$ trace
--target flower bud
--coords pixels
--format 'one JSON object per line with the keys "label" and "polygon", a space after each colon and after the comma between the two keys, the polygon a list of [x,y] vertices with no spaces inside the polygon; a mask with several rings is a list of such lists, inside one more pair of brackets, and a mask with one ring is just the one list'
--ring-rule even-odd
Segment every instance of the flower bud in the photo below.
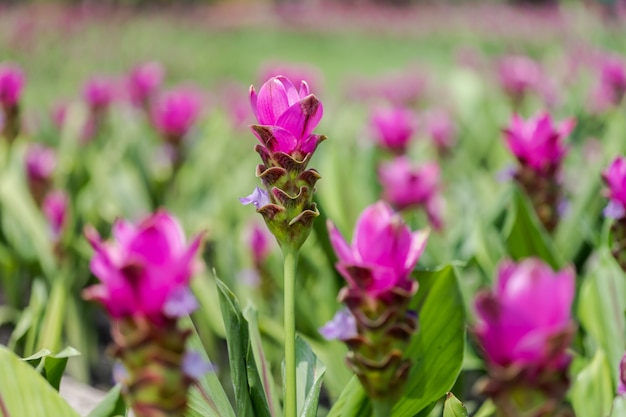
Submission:
{"label": "flower bud", "polygon": [[415,114],[409,108],[399,107],[393,108],[379,108],[374,111],[371,116],[371,125],[375,140],[383,148],[397,154],[404,154],[406,151],[417,127],[417,119]]}

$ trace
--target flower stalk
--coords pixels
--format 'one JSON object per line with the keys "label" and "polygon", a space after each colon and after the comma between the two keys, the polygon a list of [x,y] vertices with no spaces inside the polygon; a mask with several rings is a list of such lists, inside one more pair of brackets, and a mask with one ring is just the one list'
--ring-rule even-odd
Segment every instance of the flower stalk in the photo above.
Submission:
{"label": "flower stalk", "polygon": [[295,417],[297,414],[297,389],[296,366],[296,354],[295,350],[296,336],[295,307],[295,293],[296,275],[298,256],[298,249],[294,249],[289,247],[283,247],[284,261],[284,316],[285,338],[285,380],[284,384],[285,398],[285,417]]}

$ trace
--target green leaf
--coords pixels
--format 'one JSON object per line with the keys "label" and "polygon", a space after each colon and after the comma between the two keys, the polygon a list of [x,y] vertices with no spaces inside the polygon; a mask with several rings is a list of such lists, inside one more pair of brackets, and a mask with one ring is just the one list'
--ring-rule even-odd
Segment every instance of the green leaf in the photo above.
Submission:
{"label": "green leaf", "polygon": [[271,370],[270,364],[267,360],[264,352],[258,325],[258,312],[253,306],[249,305],[243,313],[249,324],[248,329],[250,335],[251,349],[257,367],[257,371],[261,378],[263,390],[269,406],[269,410],[272,417],[282,416],[282,412],[278,392]]}
{"label": "green leaf", "polygon": [[443,417],[468,417],[468,413],[462,402],[457,399],[451,392],[449,392],[445,401],[444,406]]}
{"label": "green leaf", "polygon": [[50,416],[79,417],[78,413],[69,406],[41,375],[6,348],[0,345],[0,375],[4,376],[0,380],[0,401],[5,407],[11,417],[35,417]]}
{"label": "green leaf", "polygon": [[474,417],[491,417],[495,416],[496,412],[496,410],[495,406],[492,401],[490,399],[486,400],[474,414]]}
{"label": "green leaf", "polygon": [[91,411],[87,417],[113,417],[121,415],[122,416],[126,415],[127,408],[121,393],[121,385],[117,385],[112,388],[109,391],[101,402]]}
{"label": "green leaf", "polygon": [[224,283],[217,279],[217,285],[220,297],[220,304],[225,326],[231,372],[235,393],[238,415],[248,416],[271,417],[267,402],[251,349],[251,345],[248,330],[248,325],[242,314],[237,299]]}
{"label": "green leaf", "polygon": [[21,360],[28,362],[42,374],[54,389],[59,390],[60,384],[68,359],[71,357],[79,356],[81,353],[72,347],[66,347],[65,349],[55,354],[54,354],[48,349],[43,349],[32,355]]}
{"label": "green leaf", "polygon": [[626,344],[626,325],[624,315],[626,308],[626,278],[623,271],[615,261],[607,248],[602,248],[599,252],[597,262],[589,269],[591,273],[582,283],[580,290],[578,309],[578,316],[588,335],[592,337],[606,354],[615,388],[620,377],[619,372],[619,366]]}
{"label": "green leaf", "polygon": [[[186,417],[235,417],[235,413],[225,392],[219,380],[218,375],[214,372],[209,372],[201,377],[190,389],[188,397],[188,409],[185,414]],[[205,360],[209,360],[199,336],[191,320],[187,318],[183,320],[183,325],[190,328],[192,332],[187,342],[189,349],[200,353]]]}
{"label": "green leaf", "polygon": [[319,396],[323,378],[326,370],[325,365],[319,360],[306,342],[301,337],[296,337],[296,349],[297,399],[298,416],[303,417],[316,417],[319,400]]}
{"label": "green leaf", "polygon": [[614,399],[613,404],[612,410],[611,417],[622,417],[626,416],[626,400],[623,396],[619,396]]}
{"label": "green leaf", "polygon": [[564,262],[556,252],[550,238],[541,224],[531,204],[521,190],[515,189],[513,196],[513,205],[504,228],[504,233],[508,254],[515,260],[519,260],[525,258],[534,256],[540,258],[549,264],[556,270],[563,266]]}
{"label": "green leaf", "polygon": [[[421,271],[414,274],[420,286],[415,298],[411,304],[411,308],[418,312],[419,328],[408,349],[407,354],[413,361],[404,396],[398,402],[393,409],[393,417],[412,417],[429,407],[452,388],[461,370],[465,345],[465,311],[456,273],[451,265],[435,271]],[[366,416],[370,405],[366,394],[357,379],[353,378],[329,413],[328,417]]]}
{"label": "green leaf", "polygon": [[604,417],[609,415],[613,400],[614,394],[613,385],[611,379],[611,371],[606,356],[602,350],[598,350],[595,355],[592,361],[578,374],[570,391],[570,397],[576,416],[595,416]]}

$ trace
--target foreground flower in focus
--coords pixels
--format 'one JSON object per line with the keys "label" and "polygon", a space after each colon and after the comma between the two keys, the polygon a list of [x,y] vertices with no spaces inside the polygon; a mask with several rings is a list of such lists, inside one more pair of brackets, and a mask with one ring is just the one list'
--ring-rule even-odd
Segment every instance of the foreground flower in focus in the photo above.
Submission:
{"label": "foreground flower in focus", "polygon": [[339,300],[345,303],[350,312],[343,312],[323,329],[324,334],[343,340],[350,349],[347,359],[348,365],[356,374],[371,398],[379,402],[392,404],[401,394],[412,362],[402,356],[417,326],[416,316],[408,308],[409,302],[417,290],[417,282],[411,279],[410,275],[425,247],[428,236],[428,231],[411,232],[400,216],[385,203],[379,202],[365,209],[358,220],[351,246],[346,242],[334,225],[329,223],[330,240],[338,258],[337,269],[349,284],[340,291]]}
{"label": "foreground flower in focus", "polygon": [[263,182],[265,190],[257,188],[251,196],[239,200],[246,204],[253,203],[280,244],[298,250],[311,232],[313,219],[319,215],[313,199],[314,185],[321,176],[313,169],[307,169],[307,165],[317,146],[326,137],[311,133],[321,119],[323,112],[322,104],[315,95],[310,94],[308,84],[303,81],[298,89],[286,77],[278,76],[270,79],[263,85],[257,94],[254,87],[250,87],[250,101],[259,125],[252,125],[251,129],[261,143],[254,148],[261,157],[263,163],[257,166],[256,174]]}
{"label": "foreground flower in focus", "polygon": [[25,168],[29,189],[33,198],[38,205],[41,205],[44,198],[52,186],[52,177],[57,165],[56,153],[54,149],[38,144],[31,144],[28,148],[25,155]]}
{"label": "foreground flower in focus", "polygon": [[380,108],[375,110],[371,116],[371,123],[375,141],[383,148],[397,154],[403,154],[405,153],[417,127],[417,119],[413,111],[408,108],[400,107],[394,108]]}
{"label": "foreground flower in focus", "polygon": [[504,130],[506,141],[510,151],[518,160],[519,166],[514,175],[515,180],[529,197],[537,214],[547,231],[551,232],[556,228],[559,218],[559,206],[563,199],[561,180],[562,162],[567,152],[567,148],[564,143],[564,138],[570,134],[575,126],[575,119],[569,119],[556,125],[548,113],[541,113],[525,121],[517,115],[514,115],[508,128]]}
{"label": "foreground flower in focus", "polygon": [[21,68],[12,64],[4,63],[0,65],[0,109],[4,113],[1,134],[10,142],[14,140],[18,135],[20,130],[20,108],[19,104],[22,92],[25,82],[25,76]]}
{"label": "foreground flower in focus", "polygon": [[[197,237],[187,246],[182,229],[177,220],[165,211],[160,211],[136,225],[120,220],[113,225],[114,242],[103,242],[93,229],[88,229],[86,234],[95,251],[90,266],[93,273],[102,282],[84,290],[84,296],[103,305],[113,320],[112,332],[115,356],[122,361],[127,371],[124,380],[124,395],[137,417],[165,416],[183,417],[187,406],[187,391],[196,375],[189,372],[189,360],[194,358],[185,348],[185,342],[190,332],[179,327],[176,319],[191,313],[198,305],[190,290],[189,283],[194,270],[194,257],[200,245],[201,236]],[[192,368],[201,369],[197,363]]]}
{"label": "foreground flower in focus", "polygon": [[399,210],[416,207],[423,207],[431,224],[435,229],[440,230],[443,225],[442,221],[443,201],[440,195],[440,169],[436,163],[429,163],[419,167],[413,167],[408,157],[398,157],[392,161],[382,164],[379,169],[379,179],[383,187],[383,198]]}
{"label": "foreground flower in focus", "polygon": [[575,324],[572,318],[571,310],[575,292],[575,271],[569,267],[554,273],[551,268],[538,259],[530,258],[516,264],[510,261],[504,261],[499,268],[497,280],[492,290],[479,293],[476,298],[476,309],[478,321],[473,330],[483,350],[487,364],[488,379],[481,384],[481,391],[491,397],[499,410],[508,416],[552,416],[559,407],[569,385],[568,368],[572,357],[567,351],[575,332]]}
{"label": "foreground flower in focus", "polygon": [[619,155],[603,173],[602,177],[608,188],[607,193],[609,200],[608,204],[604,210],[604,215],[615,220],[611,228],[612,250],[613,255],[620,265],[622,269],[626,271],[626,158]]}

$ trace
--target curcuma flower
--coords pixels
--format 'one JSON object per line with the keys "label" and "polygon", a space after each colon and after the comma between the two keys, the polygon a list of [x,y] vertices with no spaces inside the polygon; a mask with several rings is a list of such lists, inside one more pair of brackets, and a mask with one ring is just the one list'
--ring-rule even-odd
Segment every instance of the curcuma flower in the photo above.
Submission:
{"label": "curcuma flower", "polygon": [[187,404],[187,391],[196,374],[189,374],[190,353],[185,349],[185,342],[190,332],[178,327],[177,318],[188,314],[196,308],[197,303],[190,290],[189,283],[195,269],[194,257],[200,245],[201,235],[197,237],[188,246],[180,225],[176,219],[165,211],[159,211],[136,225],[120,220],[113,225],[114,242],[103,242],[94,229],[87,229],[86,234],[95,252],[90,264],[91,271],[102,282],[83,291],[85,298],[96,301],[103,305],[113,320],[112,335],[115,346],[112,352],[124,363],[127,373],[124,379],[124,395],[138,417],[174,416],[183,417]]}
{"label": "curcuma flower", "polygon": [[270,78],[257,93],[253,87],[250,88],[250,102],[259,124],[251,126],[252,131],[261,143],[254,148],[262,159],[262,164],[258,165],[256,174],[262,181],[265,189],[257,188],[250,196],[239,200],[244,204],[254,204],[262,215],[268,227],[281,245],[299,249],[310,233],[313,221],[319,214],[313,199],[314,187],[320,176],[316,170],[306,168],[319,143],[326,137],[312,133],[322,117],[323,106],[316,96],[310,93],[308,85],[303,81],[298,89],[284,75]]}
{"label": "curcuma flower", "polygon": [[612,251],[613,255],[623,269],[626,270],[626,169],[626,158],[619,155],[603,173],[602,177],[608,188],[607,195],[609,199],[609,203],[604,210],[604,215],[615,220],[611,228],[612,234]]}
{"label": "curcuma flower", "polygon": [[379,108],[373,111],[371,117],[371,124],[374,137],[379,146],[396,154],[404,154],[408,147],[417,127],[417,118],[413,111],[408,108],[402,107],[396,107],[394,108]]}
{"label": "curcuma flower", "polygon": [[41,205],[44,197],[50,189],[52,184],[52,177],[57,165],[57,159],[55,150],[39,144],[33,144],[28,147],[25,156],[25,168],[28,184],[31,194],[38,205]]}
{"label": "curcuma flower", "polygon": [[393,402],[401,393],[411,365],[410,359],[405,358],[403,353],[417,327],[415,313],[408,311],[409,302],[417,290],[417,282],[411,279],[410,275],[425,247],[429,231],[411,232],[400,216],[384,202],[378,202],[364,210],[357,222],[352,244],[347,243],[333,224],[328,224],[331,243],[338,258],[337,269],[349,284],[340,291],[339,300],[346,304],[348,311],[343,311],[321,330],[324,335],[344,341],[350,349],[347,359],[348,365],[356,374],[369,395],[375,400]]}
{"label": "curcuma flower", "polygon": [[504,130],[506,141],[510,151],[518,160],[519,166],[514,175],[515,180],[529,197],[537,214],[547,231],[551,232],[556,228],[559,218],[559,212],[558,208],[563,198],[561,183],[561,170],[563,160],[567,152],[567,148],[564,143],[564,138],[570,134],[574,128],[576,123],[574,119],[569,119],[556,125],[548,113],[541,113],[525,121],[517,115],[514,115],[508,128]]}
{"label": "curcuma flower", "polygon": [[126,82],[128,94],[131,101],[135,106],[148,109],[152,99],[161,86],[164,76],[164,68],[157,62],[148,62],[139,65],[133,68],[128,76]]}
{"label": "curcuma flower", "polygon": [[443,200],[440,194],[440,169],[436,163],[428,163],[418,167],[413,167],[407,157],[397,157],[397,158],[380,166],[378,174],[380,182],[383,186],[383,198],[399,210],[420,207],[424,207],[430,223],[435,229],[440,230],[443,225],[442,218]]}
{"label": "curcuma flower", "polygon": [[0,108],[4,114],[4,123],[0,124],[2,128],[1,134],[10,142],[14,140],[18,135],[20,130],[20,108],[19,103],[26,78],[21,68],[16,65],[7,63],[4,63],[0,65]]}
{"label": "curcuma flower", "polygon": [[575,326],[571,313],[575,290],[575,272],[570,266],[556,273],[539,259],[529,258],[516,264],[510,261],[503,261],[499,267],[497,280],[492,291],[483,291],[477,295],[475,304],[478,320],[473,331],[484,353],[488,372],[488,380],[482,381],[481,390],[492,398],[497,407],[502,410],[509,410],[506,416],[529,415],[545,416],[552,415],[559,405],[569,386],[568,368],[572,357],[567,351],[575,332]]}
{"label": "curcuma flower", "polygon": [[61,238],[67,222],[69,201],[68,195],[64,191],[58,190],[53,190],[46,195],[42,203],[42,210],[48,222],[51,236],[54,242],[58,242]]}

